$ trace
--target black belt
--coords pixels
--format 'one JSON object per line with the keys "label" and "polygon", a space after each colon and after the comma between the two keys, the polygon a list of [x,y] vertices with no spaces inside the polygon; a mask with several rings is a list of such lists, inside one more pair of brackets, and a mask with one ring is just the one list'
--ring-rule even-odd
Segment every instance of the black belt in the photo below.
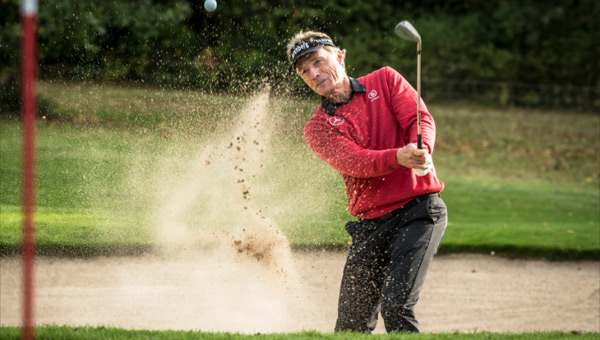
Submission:
{"label": "black belt", "polygon": [[398,215],[405,210],[421,202],[426,200],[431,197],[441,197],[440,192],[436,193],[431,193],[422,195],[415,198],[403,206],[379,217],[370,219],[361,219],[361,220],[377,222],[383,222],[388,220]]}

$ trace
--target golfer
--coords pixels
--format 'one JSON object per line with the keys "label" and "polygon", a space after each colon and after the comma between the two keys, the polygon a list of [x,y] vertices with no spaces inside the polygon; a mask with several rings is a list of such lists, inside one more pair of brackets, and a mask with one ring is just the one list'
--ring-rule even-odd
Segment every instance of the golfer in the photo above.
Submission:
{"label": "golfer", "polygon": [[[322,96],[322,103],[306,124],[304,131],[305,140],[316,155],[340,173],[345,183],[349,212],[358,219],[346,223],[345,228],[353,240],[344,269],[339,298],[336,331],[350,331],[371,332],[376,326],[379,312],[384,320],[386,331],[420,332],[414,311],[428,268],[440,244],[447,222],[446,206],[439,193],[444,189],[432,164],[426,162],[426,153],[434,152],[435,124],[425,105],[421,102],[423,149],[417,149],[417,92],[398,72],[387,66],[357,79],[350,78],[345,72],[345,51],[335,46],[331,38],[324,33],[308,31],[296,34],[287,44],[287,54],[292,68],[313,91]],[[415,169],[424,170],[425,176],[416,176]]]}

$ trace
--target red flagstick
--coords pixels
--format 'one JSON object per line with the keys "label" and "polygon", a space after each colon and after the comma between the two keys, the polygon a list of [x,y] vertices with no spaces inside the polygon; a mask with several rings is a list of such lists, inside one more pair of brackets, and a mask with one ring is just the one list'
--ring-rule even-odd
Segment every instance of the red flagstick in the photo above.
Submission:
{"label": "red flagstick", "polygon": [[22,199],[24,217],[23,222],[23,285],[24,289],[23,302],[23,322],[22,335],[24,340],[31,340],[34,336],[33,320],[34,316],[34,270],[35,248],[35,234],[33,217],[35,206],[35,144],[36,128],[35,123],[36,105],[35,101],[36,87],[36,36],[37,0],[23,0],[21,4],[21,18],[23,34],[22,39],[22,60],[22,106],[23,128],[23,148]]}

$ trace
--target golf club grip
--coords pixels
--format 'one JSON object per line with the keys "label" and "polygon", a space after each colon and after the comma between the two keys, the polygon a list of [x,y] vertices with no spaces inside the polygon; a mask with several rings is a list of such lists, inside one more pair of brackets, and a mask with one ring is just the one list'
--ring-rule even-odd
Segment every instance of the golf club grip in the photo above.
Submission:
{"label": "golf club grip", "polygon": [[418,149],[422,149],[422,136],[423,135],[419,134],[417,136],[417,143]]}

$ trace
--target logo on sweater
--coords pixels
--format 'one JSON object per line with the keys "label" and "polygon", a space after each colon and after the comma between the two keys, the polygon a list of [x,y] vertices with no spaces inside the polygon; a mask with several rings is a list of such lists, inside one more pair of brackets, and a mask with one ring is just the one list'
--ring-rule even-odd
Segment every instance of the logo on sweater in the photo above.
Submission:
{"label": "logo on sweater", "polygon": [[377,99],[379,98],[377,91],[373,90],[372,90],[368,93],[368,97],[370,100],[372,102]]}
{"label": "logo on sweater", "polygon": [[329,123],[334,126],[342,125],[341,124],[345,121],[343,117],[339,117],[333,116],[329,118]]}

